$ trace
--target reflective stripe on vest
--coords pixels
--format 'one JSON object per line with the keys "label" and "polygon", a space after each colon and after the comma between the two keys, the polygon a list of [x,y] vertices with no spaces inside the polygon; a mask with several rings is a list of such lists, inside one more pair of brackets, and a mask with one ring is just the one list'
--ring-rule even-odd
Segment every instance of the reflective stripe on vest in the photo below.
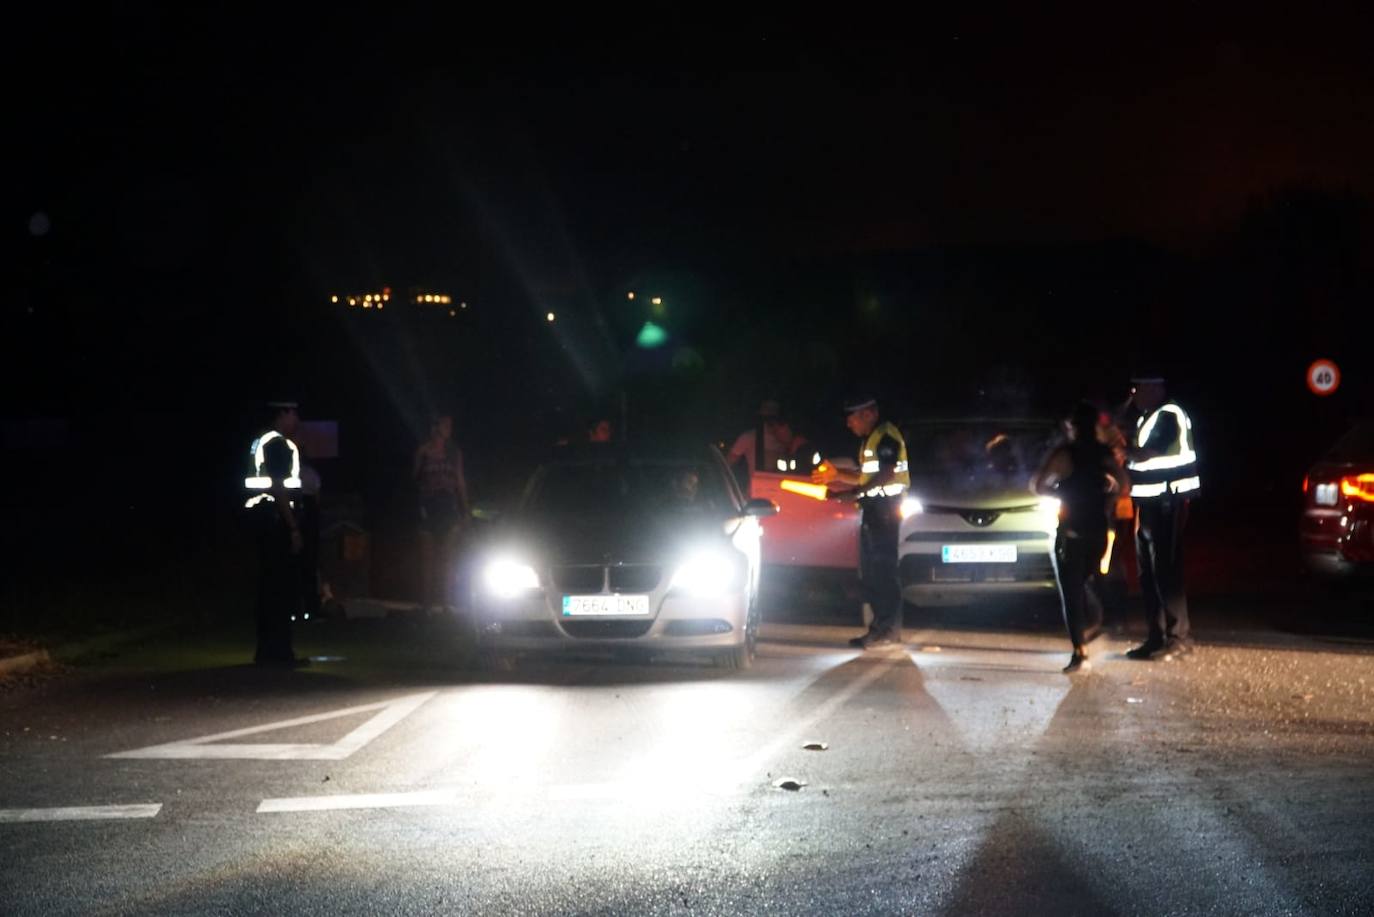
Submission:
{"label": "reflective stripe on vest", "polygon": [[280,483],[287,489],[296,490],[302,487],[299,449],[293,441],[276,431],[270,431],[254,442],[250,448],[252,459],[252,474],[245,478],[244,484],[247,491],[260,495],[250,499],[245,508],[251,508],[265,501],[259,498],[267,495],[263,493],[273,488],[273,479],[265,473],[265,448],[267,444],[278,438],[282,439],[290,449],[292,460],[291,474]]}
{"label": "reflective stripe on vest", "polygon": [[1177,423],[1178,435],[1163,454],[1148,459],[1128,462],[1132,483],[1131,496],[1138,499],[1148,499],[1170,494],[1190,493],[1201,489],[1197,465],[1197,454],[1194,448],[1191,420],[1185,411],[1176,404],[1166,403],[1139,422],[1136,444],[1138,448],[1145,448],[1161,415],[1166,412],[1173,415]]}
{"label": "reflective stripe on vest", "polygon": [[[863,497],[892,497],[901,496],[910,487],[909,462],[905,442],[899,430],[891,423],[885,422],[878,425],[865,440],[860,452],[859,461],[860,466],[859,485]],[[876,450],[884,437],[892,437],[899,445],[899,453],[893,474],[893,481],[886,485],[869,489],[865,486],[881,469]]]}

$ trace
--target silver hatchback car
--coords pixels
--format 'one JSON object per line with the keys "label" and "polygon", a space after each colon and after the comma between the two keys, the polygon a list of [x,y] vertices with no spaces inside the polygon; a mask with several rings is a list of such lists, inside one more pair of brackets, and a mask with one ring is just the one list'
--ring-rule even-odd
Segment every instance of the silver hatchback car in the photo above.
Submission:
{"label": "silver hatchback car", "polygon": [[914,605],[956,604],[1010,593],[1049,592],[1056,588],[1051,558],[1060,502],[1033,494],[1029,483],[1057,436],[1053,422],[971,418],[904,425],[912,484],[903,506],[899,543],[899,573],[904,601]]}

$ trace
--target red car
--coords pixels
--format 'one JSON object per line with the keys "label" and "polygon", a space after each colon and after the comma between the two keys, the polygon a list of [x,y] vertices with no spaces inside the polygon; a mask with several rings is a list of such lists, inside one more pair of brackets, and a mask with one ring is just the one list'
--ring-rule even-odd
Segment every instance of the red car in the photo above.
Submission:
{"label": "red car", "polygon": [[1374,420],[1367,420],[1354,427],[1310,471],[1304,482],[1304,509],[1300,532],[1301,551],[1308,568],[1317,574],[1340,579],[1374,575]]}

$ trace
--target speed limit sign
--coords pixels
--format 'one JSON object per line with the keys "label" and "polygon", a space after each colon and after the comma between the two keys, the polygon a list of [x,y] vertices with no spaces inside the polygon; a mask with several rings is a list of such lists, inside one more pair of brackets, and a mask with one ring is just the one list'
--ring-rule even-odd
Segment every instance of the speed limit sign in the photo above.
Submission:
{"label": "speed limit sign", "polygon": [[1333,394],[1340,385],[1340,370],[1333,361],[1326,359],[1319,359],[1311,364],[1307,371],[1307,385],[1312,392],[1319,396],[1327,396]]}

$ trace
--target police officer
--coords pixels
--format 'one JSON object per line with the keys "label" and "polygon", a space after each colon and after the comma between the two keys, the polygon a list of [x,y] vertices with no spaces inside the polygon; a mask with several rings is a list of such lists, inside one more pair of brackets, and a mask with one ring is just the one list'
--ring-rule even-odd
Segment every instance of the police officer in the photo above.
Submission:
{"label": "police officer", "polygon": [[295,401],[269,402],[270,428],[255,440],[250,448],[249,475],[244,479],[248,496],[245,504],[256,540],[259,560],[259,579],[257,603],[257,644],[255,663],[261,666],[304,666],[309,660],[296,658],[292,646],[291,621],[300,600],[300,557],[304,544],[299,517],[299,502],[302,485],[299,449],[291,438],[299,424],[298,407]]}
{"label": "police officer", "polygon": [[832,499],[857,502],[861,510],[860,552],[860,577],[864,597],[873,610],[873,619],[867,633],[850,641],[850,645],[860,648],[901,641],[902,604],[897,564],[901,501],[910,484],[906,445],[896,425],[881,420],[876,398],[863,395],[845,401],[846,425],[861,441],[858,472],[841,471],[826,463],[813,472],[813,481],[828,485]]}
{"label": "police officer", "polygon": [[1146,641],[1126,654],[1133,659],[1170,659],[1190,651],[1191,641],[1184,577],[1184,535],[1190,503],[1201,487],[1191,419],[1179,405],[1168,399],[1164,377],[1144,374],[1133,379],[1133,402],[1141,413],[1133,442],[1127,452],[1136,516],[1136,545],[1148,630]]}

